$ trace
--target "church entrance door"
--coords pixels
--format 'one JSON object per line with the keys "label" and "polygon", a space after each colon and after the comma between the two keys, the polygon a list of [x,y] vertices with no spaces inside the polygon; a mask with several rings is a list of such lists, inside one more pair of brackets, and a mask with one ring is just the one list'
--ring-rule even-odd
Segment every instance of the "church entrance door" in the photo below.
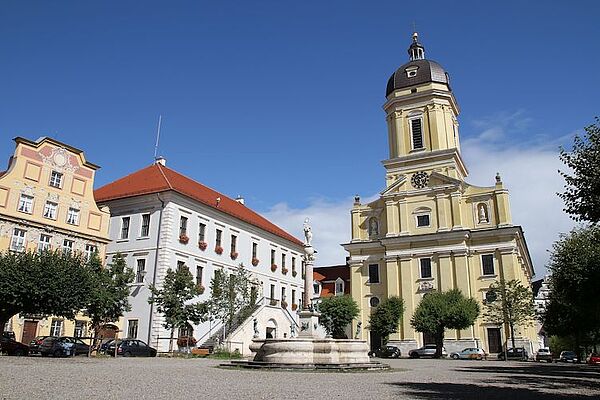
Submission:
{"label": "church entrance door", "polygon": [[502,349],[501,335],[500,328],[487,328],[488,340],[488,351],[491,355],[491,353],[501,353]]}

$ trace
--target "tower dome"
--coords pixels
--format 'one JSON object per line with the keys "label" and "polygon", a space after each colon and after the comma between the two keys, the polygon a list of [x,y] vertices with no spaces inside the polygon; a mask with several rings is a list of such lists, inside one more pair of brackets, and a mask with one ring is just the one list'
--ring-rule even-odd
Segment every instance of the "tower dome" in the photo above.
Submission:
{"label": "tower dome", "polygon": [[441,65],[434,61],[425,59],[425,50],[423,45],[418,42],[418,35],[415,31],[413,34],[413,41],[408,49],[410,61],[397,69],[391,76],[388,81],[386,91],[386,97],[396,90],[410,87],[426,83],[434,82],[448,85],[448,89],[450,90],[448,73],[443,69]]}

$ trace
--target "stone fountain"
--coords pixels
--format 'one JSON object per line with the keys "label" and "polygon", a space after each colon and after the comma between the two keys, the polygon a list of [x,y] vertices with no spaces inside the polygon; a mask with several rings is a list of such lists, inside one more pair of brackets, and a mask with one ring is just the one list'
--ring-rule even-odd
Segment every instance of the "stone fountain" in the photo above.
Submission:
{"label": "stone fountain", "polygon": [[297,337],[283,338],[254,339],[250,347],[253,355],[250,361],[233,361],[222,366],[233,366],[249,368],[319,369],[337,370],[356,369],[386,369],[390,366],[376,362],[372,362],[368,356],[369,348],[366,341],[354,339],[334,339],[330,337],[319,337],[317,330],[319,323],[319,314],[314,308],[312,303],[313,293],[313,269],[316,252],[312,245],[312,230],[307,218],[303,226],[305,238],[304,247],[304,257],[305,267],[303,308],[299,313],[300,330]]}

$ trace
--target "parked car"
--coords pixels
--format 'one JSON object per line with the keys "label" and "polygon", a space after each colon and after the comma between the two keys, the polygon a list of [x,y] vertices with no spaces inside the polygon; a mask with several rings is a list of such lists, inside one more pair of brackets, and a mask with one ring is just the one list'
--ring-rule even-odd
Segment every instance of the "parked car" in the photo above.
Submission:
{"label": "parked car", "polygon": [[[157,353],[157,350],[149,346],[144,342],[140,340],[134,339],[126,339],[122,340],[117,340],[117,355],[121,355],[125,357],[139,356],[146,357],[155,357]],[[103,351],[106,354],[113,356],[115,355],[115,341],[113,340],[109,342],[108,341]]]}
{"label": "parked car", "polygon": [[401,351],[398,347],[389,345],[385,346],[383,346],[376,350],[372,351],[369,352],[369,356],[372,356],[382,358],[399,358],[401,355]]}
{"label": "parked car", "polygon": [[535,359],[538,362],[545,361],[551,363],[553,360],[552,355],[549,349],[547,348],[540,348],[537,353]]}
{"label": "parked car", "polygon": [[4,336],[0,336],[0,352],[8,355],[21,356],[25,356],[29,354],[29,346],[28,346],[13,339]]}
{"label": "parked car", "polygon": [[31,340],[29,344],[30,354],[38,354],[40,351],[40,347],[44,339],[45,339],[50,336],[38,336]]}
{"label": "parked car", "polygon": [[562,362],[573,363],[577,363],[578,361],[576,353],[573,351],[562,351],[559,356],[558,362]]}
{"label": "parked car", "polygon": [[[414,349],[409,351],[409,357],[411,358],[415,358],[428,357],[432,358],[435,356],[436,350],[436,345],[434,344],[428,344],[420,348],[416,349]],[[442,352],[441,357],[447,357],[447,355],[446,351],[444,347],[442,347]]]}
{"label": "parked car", "polygon": [[81,339],[67,336],[55,337],[50,336],[44,339],[40,345],[39,350],[42,356],[47,356],[51,355],[55,357],[68,356],[74,356],[82,354],[87,355],[89,354],[89,345],[85,344]]}
{"label": "parked car", "polygon": [[3,331],[1,337],[8,339],[16,340],[16,338],[14,332],[10,331]]}
{"label": "parked car", "polygon": [[459,352],[454,352],[449,355],[453,359],[471,359],[482,360],[488,356],[483,349],[479,348],[466,348]]}
{"label": "parked car", "polygon": [[600,354],[596,353],[591,353],[589,357],[588,355],[587,362],[587,364],[592,365],[600,365]]}
{"label": "parked car", "polygon": [[[529,357],[528,352],[523,347],[519,347],[517,348],[512,348],[508,349],[506,353],[507,357],[508,360],[512,360],[527,361]],[[502,351],[498,354],[498,359],[501,360],[505,360],[505,353],[506,352]]]}

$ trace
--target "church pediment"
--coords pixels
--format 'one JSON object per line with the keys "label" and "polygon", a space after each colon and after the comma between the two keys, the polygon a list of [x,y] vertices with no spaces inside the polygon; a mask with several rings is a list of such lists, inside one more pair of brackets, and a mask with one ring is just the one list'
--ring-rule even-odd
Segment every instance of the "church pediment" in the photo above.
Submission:
{"label": "church pediment", "polygon": [[435,171],[430,174],[429,183],[429,187],[448,186],[462,187],[464,183],[463,181],[448,176]]}
{"label": "church pediment", "polygon": [[384,197],[396,194],[403,192],[407,190],[407,179],[405,175],[399,175],[396,180],[384,190],[379,194]]}

